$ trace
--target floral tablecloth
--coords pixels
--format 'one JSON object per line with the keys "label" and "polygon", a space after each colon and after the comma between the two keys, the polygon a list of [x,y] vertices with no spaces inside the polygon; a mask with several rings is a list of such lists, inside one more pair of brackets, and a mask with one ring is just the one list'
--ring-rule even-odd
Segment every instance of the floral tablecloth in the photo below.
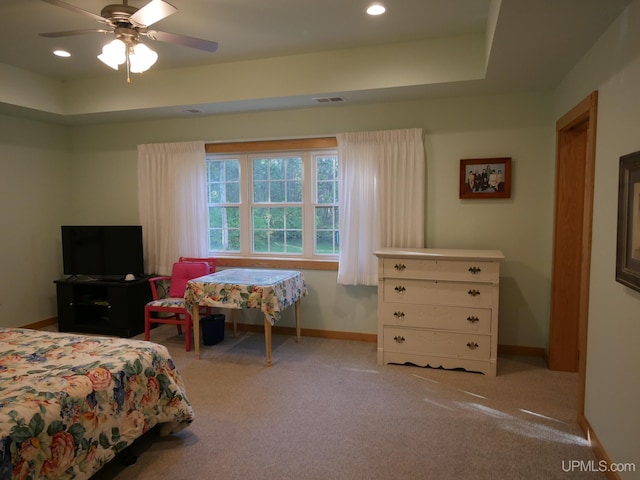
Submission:
{"label": "floral tablecloth", "polygon": [[282,311],[307,294],[307,289],[303,274],[299,271],[281,270],[237,269],[228,269],[191,280],[187,284],[185,299],[188,309],[195,305],[236,309],[256,308],[261,310],[268,321],[273,325],[280,319]]}
{"label": "floral tablecloth", "polygon": [[193,421],[193,411],[185,393],[182,379],[165,347],[154,343],[125,339],[96,337],[0,327],[0,479],[56,479],[87,479],[136,439],[157,424],[165,424],[162,431],[179,431]]}

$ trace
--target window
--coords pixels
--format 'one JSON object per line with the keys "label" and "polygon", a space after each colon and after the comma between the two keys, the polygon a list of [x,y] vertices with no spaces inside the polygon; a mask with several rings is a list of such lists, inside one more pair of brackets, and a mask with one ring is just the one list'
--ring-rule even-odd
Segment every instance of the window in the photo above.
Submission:
{"label": "window", "polygon": [[338,163],[337,152],[333,149],[304,149],[295,151],[268,151],[237,154],[207,153],[207,181],[209,224],[209,248],[212,255],[223,253],[231,255],[318,258],[336,258],[339,252],[338,203]]}
{"label": "window", "polygon": [[208,160],[206,165],[209,220],[209,249],[213,251],[240,251],[240,166],[238,160],[228,160],[212,161]]}
{"label": "window", "polygon": [[328,254],[337,255],[339,252],[338,193],[338,160],[337,155],[324,155],[316,156],[314,163],[316,167],[315,172],[315,217],[315,252],[318,254]]}

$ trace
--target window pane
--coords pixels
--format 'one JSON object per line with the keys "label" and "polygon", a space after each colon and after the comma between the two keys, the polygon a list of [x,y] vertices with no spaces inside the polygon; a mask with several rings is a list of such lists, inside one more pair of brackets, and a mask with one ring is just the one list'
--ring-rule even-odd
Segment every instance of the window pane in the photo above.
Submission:
{"label": "window pane", "polygon": [[302,253],[303,249],[302,244],[302,231],[300,230],[295,231],[291,230],[286,232],[286,253]]}
{"label": "window pane", "polygon": [[284,159],[277,158],[270,159],[269,171],[270,179],[273,180],[281,180],[285,178],[285,163]]}
{"label": "window pane", "polygon": [[303,245],[302,241],[303,237],[301,227],[303,223],[302,218],[303,211],[302,207],[270,207],[266,208],[254,208],[252,214],[254,235],[253,236],[253,252],[276,253],[302,253]]}
{"label": "window pane", "polygon": [[333,233],[328,231],[317,232],[316,247],[316,254],[334,254],[333,243]]}
{"label": "window pane", "polygon": [[333,207],[316,207],[316,229],[334,229],[334,222]]}
{"label": "window pane", "polygon": [[288,181],[287,184],[286,201],[289,203],[302,203],[303,199],[303,190],[301,181]]}
{"label": "window pane", "polygon": [[259,203],[267,203],[269,200],[269,186],[268,182],[254,182],[253,190],[254,194],[254,202]]}
{"label": "window pane", "polygon": [[207,161],[207,185],[208,201],[210,204],[215,203],[240,203],[239,172],[239,160],[226,160],[224,161]]}
{"label": "window pane", "polygon": [[317,186],[317,202],[320,204],[326,203],[330,204],[335,203],[334,190],[334,186],[333,182],[320,182]]}
{"label": "window pane", "polygon": [[270,191],[269,202],[285,202],[285,181],[271,181],[270,184]]}
{"label": "window pane", "polygon": [[317,180],[320,181],[334,180],[337,175],[335,171],[337,164],[335,157],[318,157],[317,160]]}
{"label": "window pane", "polygon": [[223,167],[223,162],[219,161],[212,161],[207,163],[207,182],[216,182],[220,181],[221,171]]}
{"label": "window pane", "polygon": [[265,181],[269,179],[269,159],[255,159],[253,162],[253,176],[254,180],[265,180]]}
{"label": "window pane", "polygon": [[208,186],[208,193],[209,203],[221,203],[221,196],[222,184],[218,183],[210,183]]}
{"label": "window pane", "polygon": [[239,182],[229,182],[224,185],[226,185],[226,189],[223,201],[227,203],[240,203],[240,186]]}
{"label": "window pane", "polygon": [[252,217],[253,227],[255,229],[267,229],[269,225],[269,221],[268,214],[269,216],[268,208],[254,208]]}
{"label": "window pane", "polygon": [[338,235],[339,231],[338,207],[316,207],[315,211],[316,221],[316,254],[335,254],[339,253]]}
{"label": "window pane", "polygon": [[301,157],[288,158],[286,164],[286,179],[293,180],[291,179],[300,180],[303,178],[302,171],[303,173],[303,163]]}
{"label": "window pane", "polygon": [[284,230],[271,230],[269,235],[270,243],[270,253],[284,253],[285,251]]}
{"label": "window pane", "polygon": [[227,181],[239,182],[240,178],[240,170],[239,161],[235,160],[224,161],[225,167],[225,175]]}
{"label": "window pane", "polygon": [[266,230],[254,230],[253,241],[253,251],[259,253],[264,253],[269,252],[268,234]]}
{"label": "window pane", "polygon": [[302,230],[303,220],[302,215],[303,211],[302,208],[286,208],[286,225],[287,229],[298,229]]}
{"label": "window pane", "polygon": [[209,249],[213,251],[239,251],[240,247],[239,240],[239,207],[209,207]]}
{"label": "window pane", "polygon": [[284,229],[285,225],[284,214],[284,208],[269,208],[269,229]]}

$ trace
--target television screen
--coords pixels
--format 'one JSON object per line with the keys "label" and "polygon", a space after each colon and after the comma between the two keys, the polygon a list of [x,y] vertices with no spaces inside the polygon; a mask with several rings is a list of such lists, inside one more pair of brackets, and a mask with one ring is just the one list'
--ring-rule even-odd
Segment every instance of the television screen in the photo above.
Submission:
{"label": "television screen", "polygon": [[142,226],[61,226],[62,233],[63,263],[64,273],[68,275],[123,276],[130,273],[138,276],[144,273],[142,237]]}

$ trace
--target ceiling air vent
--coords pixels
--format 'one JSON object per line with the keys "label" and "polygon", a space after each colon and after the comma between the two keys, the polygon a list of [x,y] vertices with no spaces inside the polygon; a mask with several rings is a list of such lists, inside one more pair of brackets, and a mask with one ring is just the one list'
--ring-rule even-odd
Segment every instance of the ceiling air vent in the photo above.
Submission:
{"label": "ceiling air vent", "polygon": [[335,96],[331,97],[315,97],[312,99],[319,103],[328,103],[343,102],[345,98],[338,96]]}

